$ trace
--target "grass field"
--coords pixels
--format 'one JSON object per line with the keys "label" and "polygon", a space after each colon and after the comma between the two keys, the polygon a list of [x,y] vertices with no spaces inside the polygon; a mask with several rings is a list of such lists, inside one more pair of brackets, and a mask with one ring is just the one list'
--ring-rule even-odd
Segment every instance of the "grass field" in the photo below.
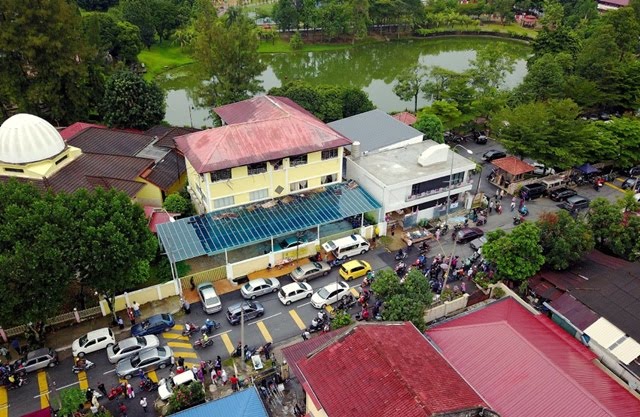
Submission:
{"label": "grass field", "polygon": [[435,32],[447,32],[451,31],[470,32],[494,32],[520,35],[535,39],[538,33],[535,29],[525,28],[517,24],[511,24],[503,25],[496,23],[484,23],[479,26],[471,26],[457,25],[431,29],[428,31]]}
{"label": "grass field", "polygon": [[166,41],[160,44],[154,45],[149,50],[145,49],[138,56],[139,60],[144,63],[147,69],[147,73],[145,75],[145,79],[152,79],[161,73],[176,67],[192,63],[193,59],[188,55],[182,51],[180,47],[169,42]]}

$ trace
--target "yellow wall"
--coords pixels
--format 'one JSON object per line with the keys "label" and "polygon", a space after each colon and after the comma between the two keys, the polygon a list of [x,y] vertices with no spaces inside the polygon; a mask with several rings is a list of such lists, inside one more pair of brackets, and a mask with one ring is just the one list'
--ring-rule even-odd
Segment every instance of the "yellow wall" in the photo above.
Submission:
{"label": "yellow wall", "polygon": [[145,180],[139,177],[135,181],[142,182],[146,185],[137,193],[134,199],[137,202],[143,205],[149,205],[161,207],[163,202],[162,195],[162,190],[157,186]]}
{"label": "yellow wall", "polygon": [[177,193],[181,190],[182,190],[187,180],[187,174],[183,173],[180,177],[178,181],[174,182],[167,190],[165,194],[168,195],[175,193]]}
{"label": "yellow wall", "polygon": [[[0,162],[0,175],[24,178],[41,179],[51,176],[62,168],[81,155],[81,150],[78,148],[67,146],[61,153],[52,158],[27,164],[10,164]],[[67,158],[56,165],[55,162],[65,155],[67,155]],[[23,172],[6,171],[5,168],[14,169],[21,169]]]}
{"label": "yellow wall", "polygon": [[317,409],[314,404],[309,394],[306,394],[306,413],[307,413],[314,417],[328,417],[327,413],[322,409]]}

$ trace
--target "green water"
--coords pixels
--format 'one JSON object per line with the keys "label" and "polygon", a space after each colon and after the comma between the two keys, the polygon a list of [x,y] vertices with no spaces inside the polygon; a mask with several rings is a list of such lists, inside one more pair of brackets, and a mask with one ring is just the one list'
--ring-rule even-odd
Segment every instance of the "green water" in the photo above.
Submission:
{"label": "green water", "polygon": [[[261,57],[268,67],[260,77],[263,87],[266,91],[285,82],[298,79],[317,84],[326,84],[352,86],[360,88],[367,92],[374,105],[387,112],[413,109],[413,102],[402,102],[392,91],[397,74],[417,63],[440,66],[453,70],[462,71],[466,69],[470,60],[474,58],[477,48],[499,44],[506,45],[506,50],[517,59],[515,69],[505,80],[505,88],[511,88],[519,84],[526,73],[526,58],[530,51],[528,45],[515,41],[482,37],[451,37],[436,39],[392,42],[356,47],[347,50],[280,54],[266,54]],[[193,94],[194,89],[201,81],[194,73],[194,66],[185,66],[166,73],[157,81],[167,92],[167,112],[164,119],[172,125],[201,127],[211,125],[208,109],[198,107],[194,105]],[[420,98],[419,107],[428,104],[426,100]]]}

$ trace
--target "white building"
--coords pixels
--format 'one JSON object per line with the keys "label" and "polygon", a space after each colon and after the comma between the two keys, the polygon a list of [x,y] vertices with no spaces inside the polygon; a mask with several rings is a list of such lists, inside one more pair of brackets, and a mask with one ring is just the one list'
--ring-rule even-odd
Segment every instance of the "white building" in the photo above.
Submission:
{"label": "white building", "polygon": [[451,211],[457,211],[466,203],[466,207],[470,207],[472,184],[470,173],[476,166],[475,162],[455,153],[447,145],[428,140],[419,143],[407,145],[400,148],[365,153],[358,149],[358,144],[354,142],[352,146],[352,154],[346,158],[346,178],[355,180],[381,204],[387,219],[401,220],[405,227],[415,224],[418,220],[444,216],[446,212],[450,176],[452,172],[451,185]]}

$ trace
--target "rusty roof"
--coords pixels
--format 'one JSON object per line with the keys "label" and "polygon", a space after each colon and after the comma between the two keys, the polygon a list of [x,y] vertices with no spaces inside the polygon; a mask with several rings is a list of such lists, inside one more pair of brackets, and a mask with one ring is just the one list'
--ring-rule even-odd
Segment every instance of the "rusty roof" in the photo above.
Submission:
{"label": "rusty roof", "polygon": [[167,148],[175,148],[174,137],[180,136],[195,132],[202,130],[201,129],[182,127],[173,127],[169,126],[157,125],[146,131],[145,134],[153,137],[157,137],[158,139],[155,145]]}
{"label": "rusty roof", "polygon": [[405,112],[398,113],[392,116],[392,117],[401,122],[406,124],[407,125],[411,126],[417,121],[417,117],[411,113],[405,111]]}
{"label": "rusty roof", "polygon": [[59,132],[65,142],[72,138],[77,134],[89,128],[95,128],[106,129],[106,126],[95,124],[81,122],[77,122],[63,129]]}
{"label": "rusty roof", "polygon": [[179,180],[181,175],[186,171],[186,166],[184,158],[180,155],[178,155],[175,149],[173,149],[165,155],[162,160],[158,161],[149,171],[142,175],[143,178],[156,185],[164,191],[167,191],[173,184]]}
{"label": "rusty roof", "polygon": [[262,96],[214,109],[229,125],[180,136],[175,138],[178,149],[182,152],[199,174],[259,162],[280,159],[285,157],[349,145],[351,141],[331,128],[290,100],[278,97]]}
{"label": "rusty roof", "polygon": [[594,312],[570,294],[569,293],[565,293],[551,302],[550,305],[559,313],[579,329],[583,331],[598,320],[600,316]]}
{"label": "rusty roof", "polygon": [[81,149],[85,153],[102,154],[126,156],[135,156],[154,141],[154,137],[141,134],[109,129],[105,129],[90,127],[77,134],[66,142],[70,145]]}
{"label": "rusty roof", "polygon": [[490,163],[499,168],[512,175],[519,175],[530,172],[534,171],[535,167],[529,164],[514,156],[507,156],[507,157],[494,160]]}

